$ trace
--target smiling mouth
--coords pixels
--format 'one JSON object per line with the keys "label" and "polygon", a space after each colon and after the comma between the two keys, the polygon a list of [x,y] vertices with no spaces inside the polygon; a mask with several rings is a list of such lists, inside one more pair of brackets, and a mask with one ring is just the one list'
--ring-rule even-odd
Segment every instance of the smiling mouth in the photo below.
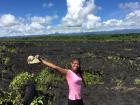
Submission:
{"label": "smiling mouth", "polygon": [[77,69],[79,67],[74,67],[72,68]]}

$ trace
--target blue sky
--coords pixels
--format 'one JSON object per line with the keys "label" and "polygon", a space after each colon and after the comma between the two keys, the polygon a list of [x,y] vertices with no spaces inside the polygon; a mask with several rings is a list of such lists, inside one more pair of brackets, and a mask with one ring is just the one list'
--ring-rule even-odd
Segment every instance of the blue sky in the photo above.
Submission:
{"label": "blue sky", "polygon": [[0,36],[32,35],[44,34],[61,33],[83,32],[101,31],[105,30],[106,31],[110,30],[123,29],[135,29],[140,27],[140,0],[0,0]]}

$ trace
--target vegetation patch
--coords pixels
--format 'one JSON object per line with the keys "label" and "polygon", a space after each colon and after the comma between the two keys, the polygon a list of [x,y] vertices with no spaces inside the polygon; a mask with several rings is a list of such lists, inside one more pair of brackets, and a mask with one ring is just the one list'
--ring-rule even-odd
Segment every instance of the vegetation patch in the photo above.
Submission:
{"label": "vegetation patch", "polygon": [[26,83],[27,85],[27,82],[32,81],[33,81],[33,79],[34,75],[32,74],[27,73],[29,72],[23,72],[21,73],[14,77],[14,78],[11,82],[9,86],[10,88],[14,90],[22,88]]}
{"label": "vegetation patch", "polygon": [[122,59],[118,56],[113,55],[109,55],[107,58],[110,60],[114,60],[117,61]]}
{"label": "vegetation patch", "polygon": [[88,85],[100,84],[104,84],[102,77],[102,74],[104,73],[91,72],[89,72],[85,71],[83,75],[86,83]]}
{"label": "vegetation patch", "polygon": [[48,71],[48,68],[44,68],[46,69],[42,69],[40,73],[35,77],[35,81],[37,85],[37,90],[45,92],[46,88],[46,86],[47,86],[52,83],[56,81],[58,82],[63,80],[63,78],[59,76],[56,76],[55,74]]}
{"label": "vegetation patch", "polygon": [[132,51],[132,48],[124,48],[124,51]]}
{"label": "vegetation patch", "polygon": [[131,33],[129,34],[116,34],[110,35],[106,34],[98,35],[94,34],[88,35],[81,35],[83,34],[79,35],[49,35],[49,36],[47,35],[41,36],[25,37],[21,37],[17,38],[19,37],[5,38],[0,38],[1,41],[24,41],[22,42],[27,41],[47,41],[45,40],[52,41],[92,41],[90,40],[94,41],[92,40],[97,41],[125,41],[123,40],[130,41],[139,41],[140,39],[140,34],[138,33]]}
{"label": "vegetation patch", "polygon": [[134,84],[139,85],[140,85],[140,79],[138,78],[137,77],[134,81]]}
{"label": "vegetation patch", "polygon": [[122,80],[120,79],[115,78],[114,80],[113,78],[113,83],[114,83],[118,86],[123,86],[123,84],[124,84]]}
{"label": "vegetation patch", "polygon": [[[30,105],[46,105],[47,101],[46,101],[45,97],[41,96],[37,97],[35,97],[31,103]],[[50,105],[49,103],[48,105]]]}

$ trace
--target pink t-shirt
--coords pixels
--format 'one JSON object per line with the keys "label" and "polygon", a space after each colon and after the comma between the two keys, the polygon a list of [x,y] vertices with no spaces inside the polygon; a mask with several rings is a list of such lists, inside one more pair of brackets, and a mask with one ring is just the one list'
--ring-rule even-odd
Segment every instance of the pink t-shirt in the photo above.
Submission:
{"label": "pink t-shirt", "polygon": [[68,98],[71,100],[81,99],[81,85],[82,81],[81,77],[77,74],[70,70],[68,70],[66,75],[66,79],[68,83],[69,89],[69,94]]}

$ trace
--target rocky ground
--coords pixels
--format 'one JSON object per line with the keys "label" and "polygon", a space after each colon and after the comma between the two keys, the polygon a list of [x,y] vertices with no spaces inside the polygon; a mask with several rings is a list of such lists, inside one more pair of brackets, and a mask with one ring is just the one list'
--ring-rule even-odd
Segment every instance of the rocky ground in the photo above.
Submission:
{"label": "rocky ground", "polygon": [[[69,67],[70,58],[76,56],[80,58],[82,62],[82,69],[85,71],[93,71],[101,75],[103,83],[101,84],[93,84],[83,88],[82,95],[83,93],[83,99],[86,105],[140,105],[140,81],[139,83],[140,75],[140,41],[36,41],[34,42],[0,42],[0,83],[1,91],[5,90],[8,86],[13,77],[17,74],[23,71],[38,73],[40,69],[44,68],[46,66],[40,64],[34,65],[28,65],[26,61],[27,57],[32,54],[32,55],[39,54],[44,56],[54,63],[63,67]],[[59,83],[51,84],[55,86],[53,86],[52,93],[55,97],[55,101],[52,105],[67,105],[67,96],[68,88],[65,80],[63,83]]]}

